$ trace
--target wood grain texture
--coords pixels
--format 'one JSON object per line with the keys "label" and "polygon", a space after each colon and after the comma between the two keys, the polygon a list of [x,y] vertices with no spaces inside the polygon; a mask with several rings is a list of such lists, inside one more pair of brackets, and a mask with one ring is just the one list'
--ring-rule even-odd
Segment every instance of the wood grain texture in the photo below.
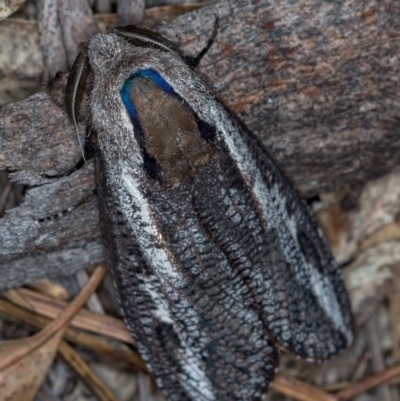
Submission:
{"label": "wood grain texture", "polygon": [[399,53],[400,3],[395,1],[377,1],[349,0],[337,2],[322,0],[280,1],[244,1],[226,1],[184,16],[173,24],[173,28],[163,28],[162,32],[172,38],[182,20],[186,20],[179,38],[185,53],[196,53],[205,42],[193,41],[200,32],[211,32],[214,13],[220,15],[221,23],[216,42],[201,64],[200,72],[210,88],[264,143],[288,175],[307,196],[358,180],[364,181],[385,172],[396,164],[400,148],[398,83]]}
{"label": "wood grain texture", "polygon": [[52,0],[40,0],[37,2],[38,10],[38,16],[41,47],[43,50],[43,60],[45,67],[43,77],[46,80],[51,79],[53,75],[59,71],[68,71],[68,63],[66,51],[63,41],[63,34],[58,16],[57,3]]}
{"label": "wood grain texture", "polygon": [[69,67],[72,67],[74,61],[77,55],[81,43],[86,41],[89,37],[96,33],[96,27],[95,22],[91,8],[88,2],[79,0],[57,1],[58,6],[59,20],[60,20],[63,39],[65,45]]}
{"label": "wood grain texture", "polygon": [[[219,15],[220,25],[215,43],[200,64],[198,72],[218,98],[229,108],[259,137],[282,168],[304,195],[310,196],[342,186],[363,182],[388,172],[399,163],[400,139],[398,119],[400,108],[398,97],[400,65],[398,59],[400,44],[400,3],[396,0],[373,1],[349,0],[334,2],[323,0],[280,1],[256,0],[222,0],[180,17],[169,23],[159,23],[156,30],[181,46],[186,55],[195,55],[205,45],[213,27],[215,15]],[[99,262],[103,259],[100,237],[92,163],[74,170],[81,157],[78,142],[72,126],[61,108],[63,79],[51,93],[42,92],[20,102],[0,107],[0,168],[9,168],[13,173],[13,178],[28,185],[25,204],[8,212],[0,222],[0,288],[9,287],[59,274],[69,274],[82,267]],[[84,136],[84,123],[80,133]]]}
{"label": "wood grain texture", "polygon": [[145,17],[145,0],[117,0],[117,11],[118,25],[122,26],[142,23]]}

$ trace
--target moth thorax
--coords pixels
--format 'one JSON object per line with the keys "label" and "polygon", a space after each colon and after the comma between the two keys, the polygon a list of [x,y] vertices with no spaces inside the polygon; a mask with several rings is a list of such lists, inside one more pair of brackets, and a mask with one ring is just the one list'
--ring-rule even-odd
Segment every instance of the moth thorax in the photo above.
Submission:
{"label": "moth thorax", "polygon": [[162,180],[168,182],[175,182],[184,180],[191,177],[196,171],[200,167],[210,159],[214,152],[213,148],[208,144],[201,134],[193,111],[176,96],[168,92],[150,78],[141,76],[134,79],[130,90],[130,99],[136,109],[139,122],[141,129],[142,143],[147,153],[155,159],[161,171]]}

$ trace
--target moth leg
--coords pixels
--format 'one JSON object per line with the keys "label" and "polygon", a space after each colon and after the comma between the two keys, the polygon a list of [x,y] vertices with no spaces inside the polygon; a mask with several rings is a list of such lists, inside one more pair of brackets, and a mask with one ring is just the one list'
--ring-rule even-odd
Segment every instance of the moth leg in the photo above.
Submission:
{"label": "moth leg", "polygon": [[193,68],[197,67],[197,66],[203,57],[208,51],[214,42],[215,38],[216,38],[219,25],[219,20],[218,16],[215,16],[215,21],[213,31],[211,36],[208,41],[206,45],[196,57],[185,56],[184,58],[186,63]]}

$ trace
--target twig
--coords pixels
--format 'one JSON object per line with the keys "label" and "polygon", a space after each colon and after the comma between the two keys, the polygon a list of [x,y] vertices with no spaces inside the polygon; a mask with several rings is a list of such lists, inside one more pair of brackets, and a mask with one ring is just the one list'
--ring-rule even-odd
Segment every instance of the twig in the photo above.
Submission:
{"label": "twig", "polygon": [[[80,310],[71,322],[71,326],[74,327],[90,331],[95,333],[105,335],[127,343],[134,344],[134,342],[123,321],[107,315],[99,315],[86,310]],[[24,298],[25,302],[24,307],[28,304],[32,310],[44,316],[51,318],[55,318],[67,305],[64,301],[57,300],[24,288],[18,288],[18,294]],[[5,292],[5,296],[7,296],[7,292]]]}
{"label": "twig", "polygon": [[366,349],[363,354],[358,364],[358,366],[353,375],[350,381],[353,383],[358,381],[361,380],[364,375],[367,368],[368,362],[370,358],[370,350]]}
{"label": "twig", "polygon": [[38,333],[26,339],[24,344],[14,349],[11,346],[8,353],[4,353],[0,362],[0,370],[5,370],[9,367],[15,364],[33,350],[43,345],[47,341],[53,337],[60,334],[61,331],[67,327],[72,318],[87,300],[87,299],[99,284],[103,278],[107,270],[105,266],[98,266],[93,273],[89,282],[85,287],[57,317],[57,318]]}
{"label": "twig", "polygon": [[337,400],[344,401],[349,400],[358,395],[395,377],[400,375],[400,365],[395,366],[384,371],[366,378],[360,382],[354,384],[343,390],[339,392],[335,395]]}
{"label": "twig", "polygon": [[[68,327],[63,335],[65,339],[73,343],[89,348],[120,361],[127,363],[129,367],[146,372],[147,372],[147,368],[138,353],[132,351],[129,347],[122,343],[118,342],[114,345],[109,343],[105,340],[96,336]],[[29,310],[13,304],[6,300],[0,299],[0,313],[5,315],[14,321],[27,323],[35,327],[42,328],[48,325],[52,320]]]}
{"label": "twig", "polygon": [[[104,309],[96,293],[93,293],[86,303],[88,309],[91,311],[95,313],[102,314],[104,315],[105,313]],[[79,270],[75,273],[75,277],[77,281],[80,288],[84,287],[88,281],[89,277],[86,271],[87,270],[82,269],[80,270]]]}
{"label": "twig", "polygon": [[300,401],[339,401],[336,397],[321,390],[309,384],[288,376],[281,373],[277,373],[275,377],[273,382],[271,386],[274,390],[285,395],[293,398]]}
{"label": "twig", "polygon": [[[381,351],[378,331],[376,315],[372,315],[367,324],[367,332],[369,340],[371,351],[371,355],[373,371],[376,373],[383,371],[385,367]],[[389,388],[387,383],[382,383],[378,390],[379,394],[379,398],[383,401],[391,401],[391,397]]]}
{"label": "twig", "polygon": [[59,349],[60,354],[64,359],[79,375],[98,398],[102,401],[118,401],[117,399],[108,388],[97,376],[76,351],[65,342],[61,342]]}

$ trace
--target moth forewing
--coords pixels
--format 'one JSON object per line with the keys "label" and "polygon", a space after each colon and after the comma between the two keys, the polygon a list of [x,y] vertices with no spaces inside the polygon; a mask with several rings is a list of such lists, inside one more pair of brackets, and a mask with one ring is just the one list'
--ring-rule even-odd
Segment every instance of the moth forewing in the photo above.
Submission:
{"label": "moth forewing", "polygon": [[96,132],[96,170],[105,249],[125,319],[142,355],[168,399],[175,400],[257,400],[266,389],[278,363],[279,348],[307,358],[326,359],[351,342],[352,336],[349,303],[336,264],[305,203],[255,139],[239,126],[177,53],[143,46],[143,37],[139,47],[112,32],[93,36],[88,45],[88,57],[93,76],[93,87],[90,97],[93,126]]}

